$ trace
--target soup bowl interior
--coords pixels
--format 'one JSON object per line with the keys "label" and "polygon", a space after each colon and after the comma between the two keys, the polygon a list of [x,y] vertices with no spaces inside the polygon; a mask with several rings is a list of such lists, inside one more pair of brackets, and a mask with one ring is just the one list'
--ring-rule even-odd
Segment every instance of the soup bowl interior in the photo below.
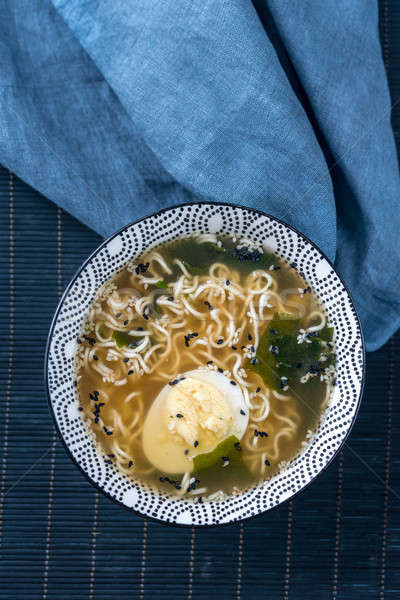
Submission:
{"label": "soup bowl interior", "polygon": [[[294,229],[272,217],[254,210],[226,204],[201,203],[184,205],[162,211],[125,227],[103,243],[83,265],[69,285],[58,307],[50,330],[46,355],[46,382],[50,407],[59,434],[70,456],[90,481],[105,494],[123,506],[147,517],[171,524],[206,526],[228,523],[251,517],[273,508],[289,499],[304,488],[327,466],[344,442],[355,419],[362,393],[365,360],[363,340],[359,321],[348,291],[333,267],[317,247]],[[248,238],[274,252],[297,269],[316,293],[323,306],[330,323],[335,327],[337,364],[335,385],[329,405],[324,414],[317,431],[304,451],[281,471],[270,479],[238,495],[217,502],[198,502],[153,491],[147,486],[123,474],[98,451],[79,410],[77,389],[75,383],[75,356],[78,337],[87,312],[98,289],[129,260],[164,242],[198,233],[210,233]]]}

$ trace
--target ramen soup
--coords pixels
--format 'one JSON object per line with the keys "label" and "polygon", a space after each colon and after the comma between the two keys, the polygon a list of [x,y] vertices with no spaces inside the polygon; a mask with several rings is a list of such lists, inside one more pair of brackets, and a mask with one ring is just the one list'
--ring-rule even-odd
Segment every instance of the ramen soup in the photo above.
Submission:
{"label": "ramen soup", "polygon": [[296,266],[285,262],[247,239],[218,238],[211,233],[167,243],[130,262],[102,287],[92,304],[78,343],[77,360],[77,381],[81,410],[106,462],[134,479],[170,494],[199,501],[222,499],[267,479],[288,465],[310,442],[329,400],[335,374],[334,333],[313,290],[296,270]]}

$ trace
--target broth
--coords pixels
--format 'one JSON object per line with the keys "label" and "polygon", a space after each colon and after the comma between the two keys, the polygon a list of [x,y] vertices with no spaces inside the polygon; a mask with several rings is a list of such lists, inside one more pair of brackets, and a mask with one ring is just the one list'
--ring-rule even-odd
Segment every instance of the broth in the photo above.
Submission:
{"label": "broth", "polygon": [[334,379],[335,363],[333,331],[314,292],[292,266],[249,241],[207,234],[170,242],[148,252],[119,271],[96,295],[78,342],[77,359],[77,377],[80,406],[101,452],[125,474],[170,494],[197,499],[219,500],[268,478],[283,468],[301,452],[313,436],[328,402]]}

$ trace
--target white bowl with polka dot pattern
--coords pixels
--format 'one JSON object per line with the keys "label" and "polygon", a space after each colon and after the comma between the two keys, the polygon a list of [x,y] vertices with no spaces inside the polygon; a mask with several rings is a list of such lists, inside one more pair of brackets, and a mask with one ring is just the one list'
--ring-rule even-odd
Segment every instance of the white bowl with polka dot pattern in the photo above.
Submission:
{"label": "white bowl with polka dot pattern", "polygon": [[[72,459],[93,485],[122,506],[146,517],[170,524],[208,526],[230,523],[254,516],[278,506],[302,490],[326,468],[345,441],[356,417],[362,393],[364,378],[365,352],[359,320],[349,293],[335,269],[316,246],[293,228],[270,216],[254,210],[228,204],[214,203],[194,203],[166,209],[128,225],[105,241],[85,262],[67,288],[58,307],[50,329],[46,355],[46,383],[51,411],[59,434]],[[330,322],[335,327],[337,358],[336,384],[329,406],[311,443],[288,467],[269,480],[236,496],[215,502],[196,502],[184,499],[173,499],[166,494],[155,493],[120,472],[97,451],[79,412],[74,367],[77,338],[89,307],[99,287],[129,260],[138,256],[154,245],[191,234],[207,232],[247,237],[268,247],[289,263],[294,263],[321,300]]]}

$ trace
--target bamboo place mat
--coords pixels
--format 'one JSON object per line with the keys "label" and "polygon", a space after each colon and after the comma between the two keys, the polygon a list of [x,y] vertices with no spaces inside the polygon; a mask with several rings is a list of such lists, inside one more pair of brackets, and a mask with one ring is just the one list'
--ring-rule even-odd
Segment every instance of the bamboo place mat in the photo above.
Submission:
{"label": "bamboo place mat", "polygon": [[[0,507],[0,599],[90,600],[225,599],[246,600],[251,598],[320,600],[400,598],[400,468],[400,334],[393,337],[384,348],[367,356],[367,385],[359,416],[346,446],[327,470],[295,500],[267,514],[247,522],[210,530],[179,529],[146,521],[120,508],[94,489],[71,462],[54,432],[43,385],[43,358],[47,333],[59,296],[82,261],[102,239],[4,169],[0,167],[0,299],[1,306]],[[394,100],[400,98],[400,2],[381,2],[381,30],[384,56]],[[398,104],[392,117],[397,141],[400,128],[400,108]]]}

